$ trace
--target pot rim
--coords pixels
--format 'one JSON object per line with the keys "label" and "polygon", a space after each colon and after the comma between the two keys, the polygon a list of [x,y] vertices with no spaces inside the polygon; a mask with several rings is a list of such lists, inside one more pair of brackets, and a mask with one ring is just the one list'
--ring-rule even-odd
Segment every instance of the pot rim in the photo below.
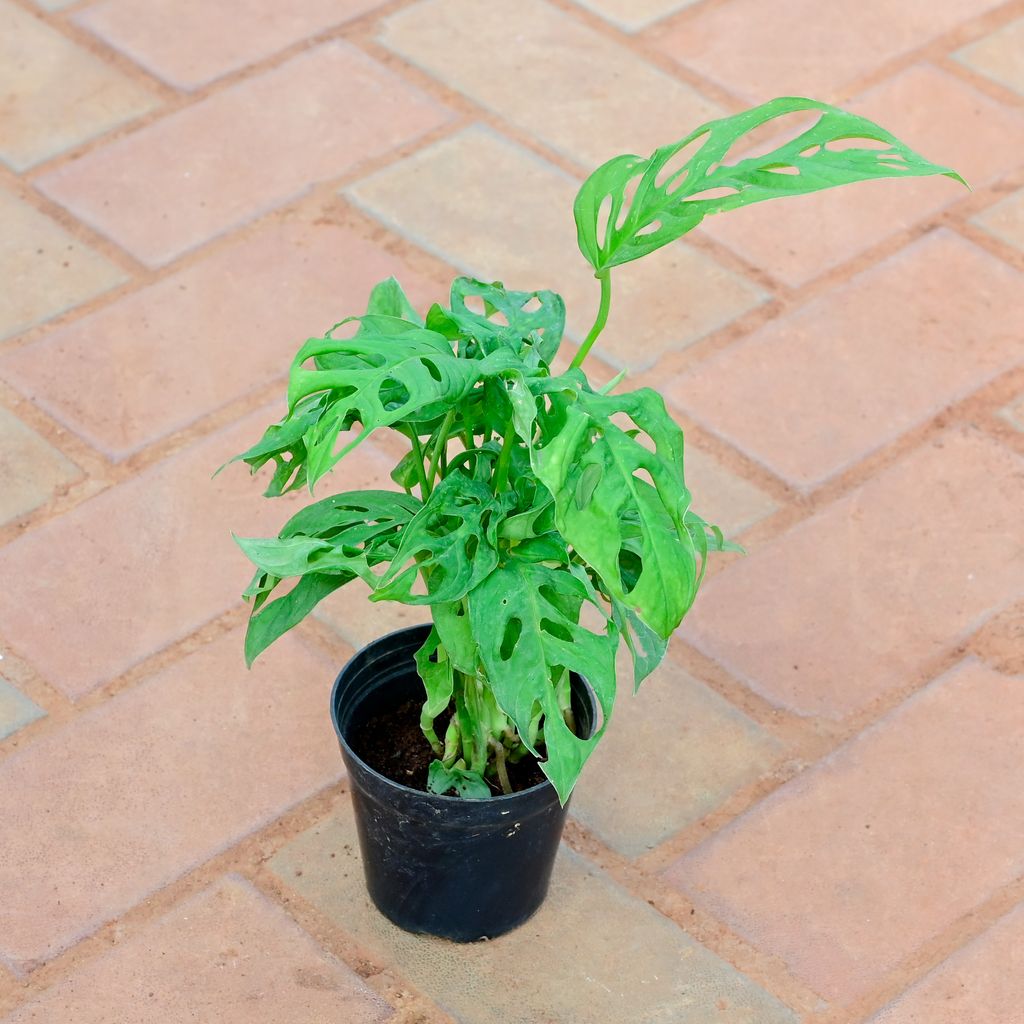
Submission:
{"label": "pot rim", "polygon": [[[330,713],[333,727],[337,738],[344,751],[357,762],[365,771],[388,787],[416,797],[445,802],[454,806],[465,806],[470,804],[491,805],[503,802],[511,802],[537,794],[546,787],[554,791],[554,786],[547,777],[541,782],[526,789],[508,794],[501,794],[482,799],[468,798],[438,794],[414,788],[395,781],[372,768],[355,752],[341,730],[338,717],[337,693],[342,681],[342,677],[349,663],[362,651],[371,646],[411,632],[424,627],[429,627],[431,623],[417,623],[383,634],[357,650],[339,671],[331,688]],[[573,673],[583,685],[589,699],[596,706],[596,696],[589,682],[583,677]],[[350,777],[348,783],[353,784]]]}

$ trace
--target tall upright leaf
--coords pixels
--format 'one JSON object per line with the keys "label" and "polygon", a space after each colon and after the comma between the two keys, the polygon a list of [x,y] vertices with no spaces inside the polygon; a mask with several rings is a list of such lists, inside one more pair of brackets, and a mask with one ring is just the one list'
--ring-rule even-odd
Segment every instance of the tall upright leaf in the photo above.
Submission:
{"label": "tall upright leaf", "polygon": [[[681,140],[655,150],[651,156],[622,155],[609,160],[586,179],[577,196],[574,207],[580,250],[598,273],[636,259],[675,240],[698,225],[705,216],[774,198],[803,194],[863,180],[883,178],[944,175],[966,184],[955,170],[929,162],[875,122],[817,101],[796,97],[782,97],[732,116],[707,122]],[[788,113],[821,112],[814,125],[765,154],[726,162],[731,149],[749,133]],[[703,137],[703,143],[680,168],[668,166],[677,153]],[[869,145],[848,147],[848,140],[862,140]],[[843,141],[843,149],[829,147]]]}

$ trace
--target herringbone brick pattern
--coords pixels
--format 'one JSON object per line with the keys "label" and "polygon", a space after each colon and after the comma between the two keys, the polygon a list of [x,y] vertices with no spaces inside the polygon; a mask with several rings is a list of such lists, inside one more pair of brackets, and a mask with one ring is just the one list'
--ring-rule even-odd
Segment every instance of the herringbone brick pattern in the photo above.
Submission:
{"label": "herringbone brick pattern", "polygon": [[[854,5],[793,0],[288,0],[0,0],[0,1022],[316,1021],[752,1024],[1012,1024],[1024,1022],[1024,340],[1024,1],[868,0]],[[570,200],[587,169],[620,150],[648,151],[708,118],[781,93],[816,95],[872,116],[972,181],[970,194],[943,180],[887,182],[736,212],[622,274],[593,372],[662,387],[686,432],[699,509],[737,534],[751,554],[721,560],[664,667],[622,712],[580,786],[549,904],[508,940],[459,949],[398,933],[370,911],[362,891],[345,780],[326,714],[327,686],[352,647],[420,615],[340,591],[249,675],[240,657],[246,568],[228,533],[273,532],[292,502],[265,503],[241,469],[209,476],[279,411],[285,369],[298,341],[361,309],[371,283],[394,272],[423,307],[459,272],[563,292],[576,340],[592,318],[597,291],[575,249]],[[385,441],[366,446],[342,468],[346,487],[385,485],[393,454]]]}

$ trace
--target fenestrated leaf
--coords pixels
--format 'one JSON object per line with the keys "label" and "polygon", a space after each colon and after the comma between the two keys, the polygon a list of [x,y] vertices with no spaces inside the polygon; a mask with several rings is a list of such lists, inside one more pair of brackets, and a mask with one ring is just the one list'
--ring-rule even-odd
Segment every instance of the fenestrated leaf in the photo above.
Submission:
{"label": "fenestrated leaf", "polygon": [[[555,433],[542,421],[546,444],[533,452],[534,470],[555,498],[556,524],[568,543],[598,575],[606,592],[634,610],[653,631],[666,640],[691,606],[699,584],[700,558],[684,520],[691,499],[683,480],[683,434],[666,412],[662,398],[649,388],[629,393],[604,396],[581,390],[574,401],[567,403]],[[618,426],[611,418],[616,415],[628,416],[636,428]],[[641,443],[641,436],[649,439],[651,449]]]}
{"label": "fenestrated leaf", "polygon": [[[289,385],[289,404],[293,408],[312,395],[328,391],[327,407],[304,436],[307,453],[307,476],[310,488],[347,453],[376,429],[410,420],[421,420],[439,416],[467,396],[476,384],[484,378],[520,368],[522,362],[509,350],[497,351],[481,360],[457,359],[447,339],[435,332],[407,324],[394,334],[368,330],[348,339],[318,338],[308,340],[294,359]],[[359,434],[338,448],[339,434],[359,423]],[[312,359],[313,367],[304,365]]]}
{"label": "fenestrated leaf", "polygon": [[[579,611],[588,594],[580,580],[566,570],[511,557],[468,594],[471,621],[489,683],[500,709],[511,718],[525,743],[537,708],[544,712],[544,739],[546,759],[541,766],[565,804],[584,763],[610,720],[615,697],[615,654],[619,636],[613,623],[604,634],[593,633],[579,624]],[[600,703],[604,720],[594,736],[586,740],[574,735],[562,717],[554,681],[562,669],[582,675],[590,684]]]}
{"label": "fenestrated leaf", "polygon": [[[574,207],[580,249],[598,273],[654,251],[696,227],[705,216],[773,198],[803,194],[858,181],[882,178],[944,175],[966,184],[955,170],[929,162],[876,123],[818,101],[796,97],[782,97],[732,116],[707,122],[680,141],[655,150],[649,158],[626,154],[611,159],[591,174],[580,189]],[[814,125],[769,153],[725,163],[731,148],[747,134],[781,116],[805,110],[822,114]],[[703,137],[703,143],[679,169],[667,167],[677,153]],[[882,144],[884,148],[859,147],[832,149],[828,145],[857,139]]]}
{"label": "fenestrated leaf", "polygon": [[[431,604],[458,601],[493,569],[497,562],[497,529],[503,509],[502,501],[483,484],[456,470],[451,473],[436,486],[421,509],[402,531],[392,564],[375,585],[372,600],[395,600],[408,604]],[[413,588],[420,573],[427,582],[428,593],[414,595]]]}
{"label": "fenestrated leaf", "polygon": [[237,461],[247,462],[253,475],[271,460],[275,463],[275,472],[264,494],[267,498],[279,496],[304,486],[306,482],[306,452],[305,435],[315,425],[327,405],[327,395],[317,395],[298,404],[282,421],[267,428],[262,438],[247,450],[231,459],[227,465]]}
{"label": "fenestrated leaf", "polygon": [[[507,290],[500,281],[489,283],[461,276],[452,283],[450,310],[435,304],[428,313],[426,325],[451,339],[460,341],[468,356],[475,358],[505,347],[523,356],[524,347],[532,348],[544,363],[550,363],[557,351],[563,335],[565,322],[565,305],[560,295],[550,291],[519,292]],[[482,314],[468,307],[468,298],[477,298],[483,306]],[[477,347],[471,351],[466,344],[474,341]]]}
{"label": "fenestrated leaf", "polygon": [[[234,538],[258,570],[245,595],[254,602],[246,636],[246,656],[250,664],[266,647],[298,622],[326,595],[358,576],[371,583],[376,582],[372,567],[392,559],[400,531],[422,507],[418,500],[408,495],[382,491],[361,491],[330,496],[298,512],[286,524],[276,539]],[[285,578],[301,577],[290,592],[263,607],[271,593]]]}

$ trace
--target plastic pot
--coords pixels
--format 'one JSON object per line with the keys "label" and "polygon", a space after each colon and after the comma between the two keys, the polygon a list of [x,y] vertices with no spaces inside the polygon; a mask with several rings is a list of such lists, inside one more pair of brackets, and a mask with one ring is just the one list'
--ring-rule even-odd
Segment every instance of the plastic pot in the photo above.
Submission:
{"label": "plastic pot", "polygon": [[[367,645],[348,662],[336,679],[331,696],[331,715],[348,772],[368,892],[379,911],[402,929],[464,942],[497,937],[521,925],[537,910],[545,898],[566,815],[549,781],[523,791],[484,800],[470,800],[421,792],[388,779],[366,765],[352,749],[348,739],[366,718],[424,693],[413,656],[429,634],[429,625],[401,629]],[[584,679],[572,677],[572,702],[580,734],[590,736],[597,718],[595,699]]]}

